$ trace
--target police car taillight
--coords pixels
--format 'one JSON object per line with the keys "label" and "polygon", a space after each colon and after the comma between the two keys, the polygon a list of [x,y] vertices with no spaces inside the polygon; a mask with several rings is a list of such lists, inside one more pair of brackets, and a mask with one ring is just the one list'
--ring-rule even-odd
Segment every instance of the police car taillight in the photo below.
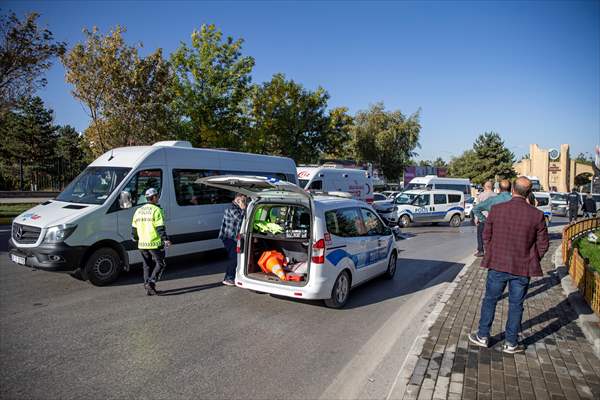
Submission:
{"label": "police car taillight", "polygon": [[324,263],[325,249],[325,241],[324,239],[320,239],[313,245],[312,252],[312,262],[318,264],[322,264]]}
{"label": "police car taillight", "polygon": [[366,201],[368,204],[372,204],[374,201],[374,199],[372,198],[367,198]]}
{"label": "police car taillight", "polygon": [[236,238],[237,242],[236,247],[236,253],[239,253],[237,254],[243,253],[243,236],[239,234],[238,234]]}

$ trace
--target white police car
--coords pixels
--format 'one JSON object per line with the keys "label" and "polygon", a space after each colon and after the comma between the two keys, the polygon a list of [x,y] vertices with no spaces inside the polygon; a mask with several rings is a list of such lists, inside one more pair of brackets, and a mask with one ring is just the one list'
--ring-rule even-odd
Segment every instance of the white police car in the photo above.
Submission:
{"label": "white police car", "polygon": [[[327,195],[310,194],[292,183],[261,177],[235,176],[214,176],[200,179],[198,183],[242,193],[253,198],[248,206],[237,243],[238,263],[235,282],[238,287],[256,291],[303,299],[323,299],[328,307],[341,308],[347,301],[351,288],[381,275],[391,280],[395,273],[398,253],[394,232],[384,224],[372,207],[361,201]],[[280,252],[286,257],[285,275],[283,279],[273,273],[265,272],[260,268],[261,258],[266,252]]]}
{"label": "white police car", "polygon": [[405,227],[413,223],[431,223],[446,222],[454,227],[458,227],[464,219],[465,201],[463,192],[452,190],[435,190],[410,190],[400,193],[393,201],[381,202],[375,202],[374,207],[380,215],[388,224],[399,224]]}

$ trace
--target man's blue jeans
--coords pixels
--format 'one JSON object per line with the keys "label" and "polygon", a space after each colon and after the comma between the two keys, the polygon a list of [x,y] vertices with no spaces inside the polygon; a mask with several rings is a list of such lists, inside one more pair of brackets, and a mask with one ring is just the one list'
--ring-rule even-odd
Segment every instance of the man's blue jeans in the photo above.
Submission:
{"label": "man's blue jeans", "polygon": [[523,311],[523,305],[527,292],[530,280],[529,277],[513,275],[505,272],[501,272],[490,269],[487,276],[486,289],[485,295],[481,307],[481,314],[478,335],[483,338],[488,338],[495,315],[496,306],[508,283],[509,303],[508,316],[505,330],[506,342],[511,345],[518,345],[518,334],[521,328],[521,324]]}
{"label": "man's blue jeans", "polygon": [[224,280],[231,280],[231,281],[235,280],[237,263],[237,254],[236,249],[237,243],[235,240],[227,238],[222,239],[223,243],[228,255],[228,262],[226,268],[225,276]]}

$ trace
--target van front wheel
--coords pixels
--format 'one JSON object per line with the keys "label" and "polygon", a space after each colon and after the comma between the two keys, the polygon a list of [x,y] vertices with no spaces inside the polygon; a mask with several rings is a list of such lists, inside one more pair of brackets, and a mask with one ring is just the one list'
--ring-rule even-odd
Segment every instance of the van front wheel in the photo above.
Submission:
{"label": "van front wheel", "polygon": [[118,277],[122,269],[121,260],[118,253],[113,249],[108,247],[104,247],[98,249],[91,254],[86,263],[84,269],[85,275],[94,286],[105,286],[115,281]]}
{"label": "van front wheel", "polygon": [[407,227],[410,225],[411,221],[411,220],[409,216],[405,214],[406,215],[402,215],[400,219],[400,223],[403,227]]}
{"label": "van front wheel", "polygon": [[343,271],[337,278],[333,287],[330,299],[325,299],[324,301],[326,306],[332,308],[342,308],[346,303],[348,299],[350,290],[350,279],[347,271]]}
{"label": "van front wheel", "polygon": [[455,227],[460,227],[462,220],[461,222],[461,218],[459,214],[454,214],[456,215],[453,215],[450,221],[450,226]]}

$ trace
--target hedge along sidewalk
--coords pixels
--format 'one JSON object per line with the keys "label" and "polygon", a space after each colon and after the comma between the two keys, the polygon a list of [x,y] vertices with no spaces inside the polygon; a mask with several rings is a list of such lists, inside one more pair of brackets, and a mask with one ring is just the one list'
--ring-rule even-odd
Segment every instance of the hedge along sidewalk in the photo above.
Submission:
{"label": "hedge along sidewalk", "polygon": [[560,246],[560,234],[551,233],[551,247],[542,261],[544,276],[532,279],[525,304],[522,329],[523,343],[527,346],[526,353],[511,355],[501,353],[501,348],[508,309],[507,292],[498,304],[492,330],[491,347],[487,349],[471,345],[466,336],[478,328],[481,300],[485,291],[486,270],[480,267],[480,260],[471,265],[459,281],[425,339],[420,353],[409,375],[409,380],[402,397],[406,399],[537,399],[563,398],[567,399],[600,398],[600,362],[576,322],[578,316],[564,295],[553,262],[555,250]]}

